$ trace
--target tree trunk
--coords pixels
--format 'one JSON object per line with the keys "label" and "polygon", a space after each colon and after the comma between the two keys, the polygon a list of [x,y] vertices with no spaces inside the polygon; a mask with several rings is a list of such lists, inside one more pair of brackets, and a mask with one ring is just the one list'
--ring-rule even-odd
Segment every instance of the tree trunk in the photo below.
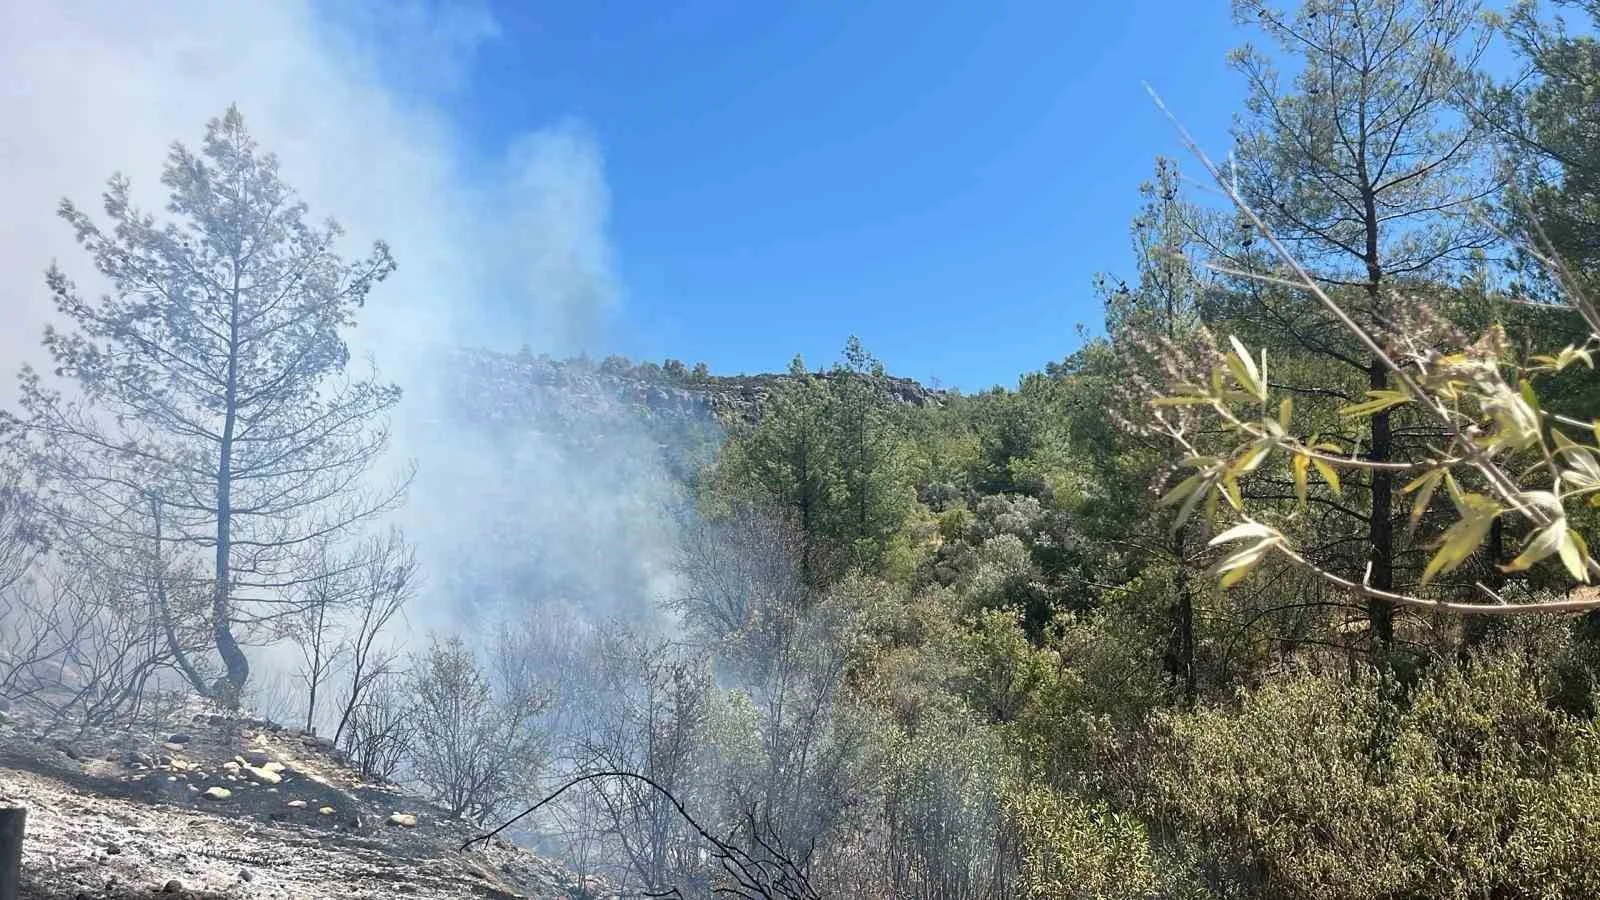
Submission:
{"label": "tree trunk", "polygon": [[1171,612],[1173,621],[1165,660],[1168,676],[1182,685],[1182,697],[1185,708],[1193,707],[1196,697],[1196,678],[1194,661],[1193,596],[1185,552],[1187,530],[1186,526],[1177,530],[1172,537],[1171,551],[1176,565],[1174,577],[1174,602]]}
{"label": "tree trunk", "polygon": [[212,691],[190,659],[187,652],[177,637],[175,622],[166,588],[165,571],[162,563],[163,541],[161,508],[159,499],[152,494],[150,504],[154,527],[155,567],[154,584],[165,640],[180,670],[193,688],[203,696],[211,697]]}
{"label": "tree trunk", "polygon": [[305,730],[314,735],[315,713],[322,673],[322,653],[323,631],[325,622],[326,598],[319,598],[315,632],[312,638],[312,655],[308,675],[308,695]]}
{"label": "tree trunk", "polygon": [[[1371,485],[1372,495],[1369,522],[1370,566],[1370,585],[1377,590],[1392,591],[1394,586],[1394,559],[1392,505],[1393,477],[1391,472],[1373,469]],[[1384,599],[1368,598],[1367,605],[1370,639],[1374,653],[1381,653],[1389,649],[1393,636],[1393,605]],[[1370,432],[1370,459],[1379,462],[1387,462],[1392,456],[1391,417],[1387,410],[1372,416]],[[1373,390],[1382,390],[1388,387],[1388,372],[1382,361],[1374,360],[1370,370],[1370,385]]]}
{"label": "tree trunk", "polygon": [[231,611],[231,459],[237,415],[239,336],[239,298],[240,280],[236,259],[230,321],[230,340],[224,411],[224,425],[220,442],[216,489],[217,504],[215,578],[212,602],[213,630],[217,647],[227,672],[219,685],[218,699],[229,705],[237,705],[249,673],[249,663],[232,632]]}
{"label": "tree trunk", "polygon": [[[1392,512],[1393,475],[1388,471],[1373,469],[1371,481],[1371,504],[1368,523],[1370,585],[1378,590],[1392,591],[1394,584],[1394,550]],[[1380,256],[1380,220],[1377,205],[1377,198],[1368,174],[1366,152],[1367,123],[1364,108],[1361,113],[1361,148],[1359,152],[1365,232],[1364,260],[1367,276],[1365,291],[1372,321],[1383,345],[1382,331],[1391,324],[1384,312],[1382,293],[1384,273]],[[1374,657],[1386,655],[1393,639],[1393,605],[1387,601],[1369,597],[1366,604],[1369,626],[1369,644]],[[1376,462],[1388,462],[1392,455],[1391,413],[1384,409],[1370,419],[1369,458]],[[1389,372],[1382,358],[1373,357],[1368,364],[1369,388],[1375,392],[1389,387]]]}

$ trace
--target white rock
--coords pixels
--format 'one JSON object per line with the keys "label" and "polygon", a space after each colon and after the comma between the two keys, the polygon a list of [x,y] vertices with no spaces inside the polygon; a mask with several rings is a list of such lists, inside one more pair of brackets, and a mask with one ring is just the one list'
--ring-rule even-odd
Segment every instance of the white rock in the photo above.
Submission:
{"label": "white rock", "polygon": [[274,785],[279,784],[282,780],[281,776],[275,772],[251,766],[246,766],[245,771],[251,779],[265,784]]}

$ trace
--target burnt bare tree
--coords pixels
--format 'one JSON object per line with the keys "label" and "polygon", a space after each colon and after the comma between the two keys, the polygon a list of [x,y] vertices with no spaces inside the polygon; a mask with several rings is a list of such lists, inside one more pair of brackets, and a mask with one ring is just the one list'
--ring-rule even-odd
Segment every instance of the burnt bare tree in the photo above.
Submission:
{"label": "burnt bare tree", "polygon": [[379,242],[367,258],[349,263],[334,252],[339,227],[307,223],[307,208],[279,178],[276,158],[260,151],[234,107],[209,124],[199,152],[174,144],[161,178],[168,192],[165,222],[135,206],[127,178],[114,175],[103,198],[106,229],[68,200],[60,208],[108,289],[97,296],[86,294],[58,267],[46,279],[66,329],[47,328],[44,340],[63,388],[50,387],[33,369],[22,369],[19,426],[24,429],[29,467],[53,492],[65,524],[118,550],[154,544],[150,497],[158,497],[163,543],[176,558],[203,558],[211,645],[224,671],[214,684],[196,686],[224,702],[235,702],[250,673],[242,644],[257,623],[303,579],[299,564],[308,545],[342,535],[398,502],[407,479],[369,491],[365,477],[389,441],[383,415],[397,402],[400,390],[369,375],[352,378],[344,336],[371,290],[395,267],[386,246]]}
{"label": "burnt bare tree", "polygon": [[413,776],[432,797],[445,805],[451,815],[480,823],[495,815],[508,803],[523,795],[536,776],[542,755],[540,736],[530,728],[544,704],[543,696],[521,690],[523,685],[496,684],[461,640],[436,641],[412,666],[410,715],[412,727],[410,759]]}
{"label": "burnt bare tree", "polygon": [[[747,813],[741,823],[745,840],[718,835],[699,820],[673,791],[653,778],[630,771],[608,770],[587,773],[570,779],[521,813],[485,834],[465,842],[457,849],[464,851],[479,843],[485,843],[514,824],[560,798],[563,794],[581,785],[602,786],[608,782],[634,785],[661,798],[680,821],[697,836],[710,859],[715,860],[722,873],[710,890],[714,894],[756,900],[820,900],[821,894],[813,885],[806,865],[782,851],[773,841],[774,831],[753,813]],[[646,896],[684,898],[683,889],[675,884],[646,889]]]}
{"label": "burnt bare tree", "polygon": [[671,605],[701,639],[720,645],[725,657],[755,662],[770,658],[777,648],[787,643],[799,616],[812,602],[816,593],[806,584],[801,561],[806,550],[804,535],[778,515],[771,515],[752,504],[737,504],[727,515],[714,519],[696,515],[679,528],[683,537],[676,568],[683,587]]}
{"label": "burnt bare tree", "polygon": [[375,686],[395,672],[399,654],[393,647],[379,641],[395,617],[401,614],[414,588],[417,566],[415,553],[398,531],[392,530],[382,537],[372,539],[364,548],[356,578],[356,591],[353,600],[354,612],[349,614],[344,637],[339,649],[347,660],[347,684],[332,739],[336,745],[351,723],[375,694]]}
{"label": "burnt bare tree", "polygon": [[391,671],[386,672],[368,682],[369,690],[359,704],[350,709],[342,733],[341,747],[350,761],[364,779],[391,780],[396,776],[411,752],[415,729],[410,710],[406,704],[405,686],[400,675]]}
{"label": "burnt bare tree", "polygon": [[354,709],[361,704],[372,681],[391,669],[396,654],[378,642],[390,622],[401,612],[410,594],[416,564],[413,552],[399,531],[392,529],[384,535],[370,537],[344,553],[322,541],[311,549],[303,581],[290,598],[297,612],[281,629],[300,651],[301,664],[295,675],[304,689],[306,730],[316,730],[319,704],[338,675],[347,675],[346,689],[336,709],[337,720],[332,736],[336,744]]}

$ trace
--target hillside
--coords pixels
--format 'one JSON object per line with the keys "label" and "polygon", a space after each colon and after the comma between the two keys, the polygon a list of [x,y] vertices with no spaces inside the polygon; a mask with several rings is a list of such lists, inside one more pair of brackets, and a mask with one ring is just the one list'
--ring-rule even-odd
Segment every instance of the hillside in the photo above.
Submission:
{"label": "hillside", "polygon": [[[641,420],[679,423],[710,422],[725,426],[758,422],[765,405],[778,390],[802,377],[826,380],[853,376],[826,371],[805,376],[774,373],[727,375],[672,375],[652,363],[633,364],[616,357],[598,364],[587,360],[558,360],[526,353],[510,354],[481,349],[462,349],[446,356],[444,368],[451,376],[445,391],[453,407],[475,410],[485,424],[520,425],[547,420],[566,421],[580,414],[585,418],[604,417],[607,412],[628,413]],[[877,379],[887,397],[912,408],[943,406],[948,395],[907,378],[886,375]]]}
{"label": "hillside", "polygon": [[0,714],[0,805],[17,802],[28,808],[22,897],[37,900],[157,897],[216,898],[387,898],[397,896],[563,900],[609,896],[599,880],[585,878],[497,839],[463,854],[455,848],[480,832],[444,817],[443,811],[390,785],[363,783],[321,739],[265,721],[219,715],[195,707],[165,734],[90,729],[75,737],[55,737],[24,711]]}

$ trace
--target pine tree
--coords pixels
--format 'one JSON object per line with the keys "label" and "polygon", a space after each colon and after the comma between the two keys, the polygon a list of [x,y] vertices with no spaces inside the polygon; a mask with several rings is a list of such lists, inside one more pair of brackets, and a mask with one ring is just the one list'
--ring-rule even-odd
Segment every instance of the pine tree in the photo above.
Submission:
{"label": "pine tree", "polygon": [[[1235,16],[1243,23],[1254,23],[1303,67],[1286,87],[1269,58],[1249,46],[1234,55],[1235,64],[1248,81],[1247,113],[1237,130],[1236,176],[1240,193],[1315,276],[1345,296],[1351,314],[1371,333],[1391,332],[1400,320],[1396,288],[1446,273],[1491,236],[1452,217],[1493,192],[1481,175],[1482,131],[1454,111],[1487,40],[1473,0],[1308,0],[1290,15],[1261,0],[1235,0]],[[1380,360],[1362,352],[1348,333],[1299,292],[1286,295],[1252,288],[1243,316],[1278,334],[1284,344],[1354,371],[1370,392],[1390,389],[1390,373]],[[1397,583],[1392,473],[1372,467],[1364,519],[1371,586],[1388,591]],[[1372,417],[1361,448],[1369,460],[1383,464],[1396,452],[1393,416],[1386,410]],[[1392,639],[1392,609],[1376,599],[1369,604],[1370,632],[1377,647]]]}
{"label": "pine tree", "polygon": [[65,328],[48,328],[43,341],[67,390],[50,386],[31,368],[21,371],[20,418],[34,470],[57,497],[58,527],[83,546],[133,550],[155,545],[164,573],[190,569],[207,581],[210,640],[226,672],[215,684],[196,688],[235,702],[250,673],[241,642],[252,625],[285,615],[307,551],[398,503],[405,480],[369,491],[363,478],[389,441],[384,415],[398,400],[399,388],[368,377],[351,377],[345,334],[371,290],[395,268],[388,249],[380,241],[366,258],[349,263],[334,253],[338,225],[308,223],[306,207],[279,177],[276,158],[259,150],[236,107],[209,123],[199,153],[175,143],[161,179],[168,191],[167,221],[134,207],[128,179],[114,175],[104,196],[105,229],[69,200],[59,209],[110,289],[98,297],[85,296],[59,267],[46,277]]}

